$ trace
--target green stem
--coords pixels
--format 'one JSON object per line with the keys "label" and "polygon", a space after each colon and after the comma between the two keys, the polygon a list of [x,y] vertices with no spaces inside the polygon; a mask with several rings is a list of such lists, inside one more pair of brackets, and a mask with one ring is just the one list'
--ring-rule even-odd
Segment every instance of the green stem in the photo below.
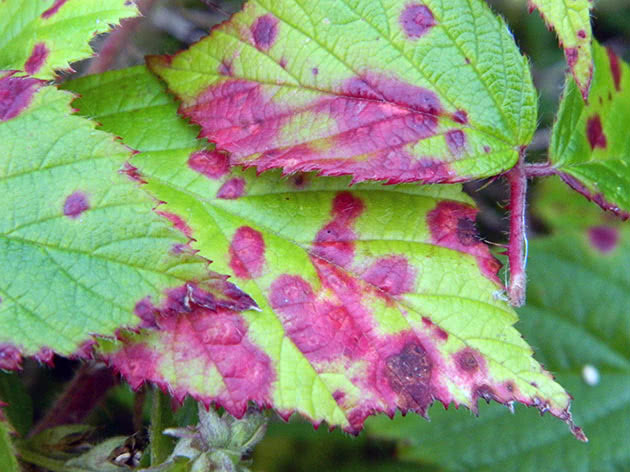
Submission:
{"label": "green stem", "polygon": [[154,466],[161,464],[168,458],[173,448],[173,440],[162,433],[166,428],[174,425],[174,416],[170,404],[170,397],[161,392],[158,387],[154,387],[152,398],[151,420],[150,433],[151,455],[151,465]]}

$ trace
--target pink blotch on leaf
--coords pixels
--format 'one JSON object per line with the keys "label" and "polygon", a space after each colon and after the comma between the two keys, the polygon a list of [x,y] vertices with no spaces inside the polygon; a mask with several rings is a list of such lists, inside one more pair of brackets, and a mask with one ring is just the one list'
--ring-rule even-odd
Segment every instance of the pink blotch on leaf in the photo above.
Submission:
{"label": "pink blotch on leaf", "polygon": [[55,0],[52,6],[46,10],[41,14],[41,17],[45,19],[49,18],[58,12],[58,10],[68,1],[66,0]]}
{"label": "pink blotch on leaf", "polygon": [[458,156],[462,154],[465,149],[466,143],[466,136],[464,132],[460,130],[449,130],[445,136],[446,142],[449,148],[453,155]]}
{"label": "pink blotch on leaf", "polygon": [[262,235],[259,231],[247,226],[242,226],[236,230],[231,242],[229,249],[230,260],[229,264],[235,275],[240,278],[245,279],[257,278],[262,274],[262,270],[265,262],[265,243]]}
{"label": "pink blotch on leaf", "polygon": [[438,245],[471,255],[475,257],[480,268],[481,273],[491,280],[499,284],[498,272],[501,266],[498,260],[490,253],[489,248],[478,238],[475,222],[477,209],[459,202],[443,201],[427,214],[427,221],[431,234],[433,242]]}
{"label": "pink blotch on leaf", "polygon": [[486,369],[485,365],[485,361],[481,355],[474,349],[467,347],[457,352],[454,356],[455,364],[458,370],[465,375],[471,377],[480,372],[485,373]]}
{"label": "pink blotch on leaf", "polygon": [[211,179],[219,179],[228,173],[230,168],[229,159],[227,154],[216,150],[209,151],[205,150],[201,150],[191,154],[188,160],[188,166],[193,170],[202,174]]}
{"label": "pink blotch on leaf", "polygon": [[618,245],[620,237],[618,229],[607,226],[597,226],[589,229],[588,234],[591,245],[602,253],[607,253],[613,251]]}
{"label": "pink blotch on leaf", "polygon": [[244,179],[240,178],[233,178],[226,181],[220,188],[217,192],[216,198],[223,199],[232,200],[237,199],[243,196],[245,188],[246,183]]}
{"label": "pink blotch on leaf", "polygon": [[607,52],[609,60],[610,66],[611,71],[616,91],[621,91],[621,74],[622,72],[620,64],[619,59],[615,53],[609,48],[607,48]]}
{"label": "pink blotch on leaf", "polygon": [[410,4],[405,7],[400,16],[399,21],[401,26],[407,37],[414,39],[418,39],[427,33],[436,23],[433,15],[431,11],[427,6],[420,4]]}
{"label": "pink blotch on leaf", "polygon": [[19,349],[13,345],[9,344],[0,344],[0,370],[7,370],[12,371],[21,369],[22,357]]}
{"label": "pink blotch on leaf", "polygon": [[581,29],[577,32],[578,37],[582,39],[584,39],[588,36],[587,35],[585,31],[586,30]]}
{"label": "pink blotch on leaf", "polygon": [[164,217],[170,221],[176,229],[180,231],[189,238],[192,237],[192,230],[188,224],[183,220],[183,218],[176,214],[170,212],[162,211],[156,211],[156,213]]}
{"label": "pink blotch on leaf", "polygon": [[267,14],[256,19],[251,28],[252,33],[255,45],[258,49],[266,51],[270,49],[276,39],[278,31],[278,19],[270,14]]}
{"label": "pink blotch on leaf", "polygon": [[0,78],[0,122],[7,121],[16,117],[30,104],[33,95],[40,86],[42,82],[36,79],[19,77],[13,77],[14,72],[9,72]]}
{"label": "pink blotch on leaf", "polygon": [[567,60],[568,65],[572,68],[577,62],[579,53],[577,48],[565,48],[565,53]]}
{"label": "pink blotch on leaf", "polygon": [[377,287],[388,295],[395,296],[409,292],[413,290],[415,282],[415,272],[412,266],[409,265],[407,258],[399,255],[395,255],[376,260],[366,271],[361,277],[365,281]]}
{"label": "pink blotch on leaf", "polygon": [[462,110],[457,110],[453,115],[453,119],[458,123],[463,124],[467,124],[468,122],[468,116],[466,111]]}
{"label": "pink blotch on leaf", "polygon": [[599,115],[596,115],[588,119],[586,127],[586,132],[587,136],[591,149],[595,150],[596,148],[600,148],[605,149],[607,146],[607,140],[603,130],[601,120]]}
{"label": "pink blotch on leaf", "polygon": [[90,208],[89,203],[87,197],[84,193],[78,191],[73,193],[67,197],[64,203],[63,210],[64,215],[72,219],[78,218],[82,213],[86,211]]}
{"label": "pink blotch on leaf", "polygon": [[35,45],[29,57],[24,66],[25,73],[32,75],[37,73],[45,62],[46,58],[48,57],[49,51],[45,43],[42,42],[35,44]]}

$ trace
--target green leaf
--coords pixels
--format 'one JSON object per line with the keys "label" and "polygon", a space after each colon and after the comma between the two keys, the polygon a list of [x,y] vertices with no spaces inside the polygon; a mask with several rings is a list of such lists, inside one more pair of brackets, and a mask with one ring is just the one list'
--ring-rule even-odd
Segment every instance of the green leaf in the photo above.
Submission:
{"label": "green leaf", "polygon": [[529,0],[530,8],[537,8],[548,26],[554,28],[558,36],[559,41],[564,50],[568,65],[584,101],[588,101],[589,91],[593,75],[592,31],[590,20],[590,11],[593,5],[593,0],[573,0],[569,1],[547,0]]}
{"label": "green leaf", "polygon": [[4,409],[5,414],[12,425],[21,436],[25,436],[28,432],[32,424],[33,418],[33,406],[31,397],[24,385],[22,379],[14,373],[0,372],[0,401],[8,404]]}
{"label": "green leaf", "polygon": [[107,32],[122,19],[135,16],[139,13],[134,3],[126,0],[5,0],[0,3],[0,70],[21,70],[32,76],[43,79],[51,79],[55,77],[55,71],[62,69],[67,70],[72,62],[90,57],[93,53],[89,42],[95,34]]}
{"label": "green leaf", "polygon": [[19,369],[21,355],[37,355],[38,359],[49,363],[54,351],[63,355],[84,354],[94,334],[110,336],[123,326],[152,325],[152,313],[142,309],[149,303],[164,304],[177,312],[183,310],[189,297],[203,298],[208,306],[218,301],[211,294],[214,285],[225,283],[207,272],[207,261],[190,254],[188,239],[152,211],[156,202],[140,190],[126,161],[131,152],[107,133],[95,130],[92,122],[71,114],[70,102],[73,96],[30,78],[20,78],[10,74],[0,77],[0,94],[6,106],[0,116],[0,191],[3,196],[0,219],[0,369]]}
{"label": "green leaf", "polygon": [[19,472],[20,470],[15,454],[15,451],[9,434],[11,430],[9,423],[5,419],[2,409],[2,405],[0,402],[0,469],[4,472]]}
{"label": "green leaf", "polygon": [[566,183],[602,207],[624,218],[630,217],[630,142],[628,138],[627,122],[630,118],[630,67],[612,52],[594,42],[593,46],[595,65],[595,72],[588,104],[585,104],[574,81],[569,78],[552,134],[550,150],[550,160],[556,170]]}
{"label": "green leaf", "polygon": [[431,411],[432,421],[430,425],[412,418],[399,418],[394,423],[377,419],[368,422],[368,432],[377,437],[400,440],[400,457],[409,460],[434,463],[449,471],[539,471],[560,472],[615,471],[626,470],[630,460],[630,451],[627,446],[630,429],[630,351],[629,347],[630,321],[628,314],[630,278],[627,268],[630,263],[630,228],[626,225],[620,232],[618,244],[606,253],[594,248],[588,230],[564,232],[557,236],[532,242],[530,246],[528,304],[520,310],[521,319],[517,326],[531,344],[537,347],[537,356],[574,397],[572,411],[576,421],[583,425],[589,436],[589,445],[578,444],[563,428],[550,418],[540,418],[535,411],[518,408],[514,416],[493,405],[483,408],[479,418],[436,406]]}
{"label": "green leaf", "polygon": [[257,167],[259,171],[280,167],[286,173],[315,170],[330,176],[353,175],[353,181],[384,180],[393,183],[420,181],[426,183],[457,182],[500,173],[516,164],[520,148],[530,143],[536,124],[536,95],[526,59],[519,52],[504,22],[492,13],[483,0],[428,0],[423,2],[404,0],[329,0],[306,3],[294,0],[261,0],[248,2],[242,11],[211,32],[210,36],[181,54],[149,58],[150,68],[164,79],[182,101],[181,113],[202,127],[201,135],[216,143],[218,148],[229,152],[231,163]]}
{"label": "green leaf", "polygon": [[196,130],[178,119],[172,102],[157,80],[140,67],[81,79],[67,86],[83,96],[73,104],[140,152],[133,159],[153,196],[166,203],[163,210],[177,215],[194,238],[193,247],[212,260],[214,269],[231,275],[234,282],[253,297],[261,311],[206,310],[196,306],[186,317],[156,316],[159,330],[124,335],[125,343],[101,342],[106,357],[135,387],[148,380],[167,388],[179,399],[189,394],[206,403],[217,402],[233,415],[243,415],[249,401],[271,406],[286,417],[296,410],[318,423],[324,420],[356,434],[366,417],[382,410],[391,414],[398,408],[423,413],[434,399],[475,409],[479,397],[509,404],[515,400],[549,410],[570,423],[568,396],[531,357],[531,350],[512,326],[518,317],[501,296],[502,287],[496,275],[499,265],[485,245],[477,239],[472,202],[457,186],[388,186],[359,184],[350,189],[346,178],[322,179],[303,173],[287,179],[272,171],[256,177],[252,171],[229,171],[225,154],[205,148],[203,142],[195,140]]}

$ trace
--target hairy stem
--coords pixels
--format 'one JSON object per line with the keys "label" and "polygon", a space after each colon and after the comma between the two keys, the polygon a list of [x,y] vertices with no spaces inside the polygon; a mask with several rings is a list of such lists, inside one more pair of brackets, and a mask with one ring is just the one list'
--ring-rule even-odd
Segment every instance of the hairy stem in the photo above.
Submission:
{"label": "hairy stem", "polygon": [[544,177],[558,174],[557,171],[550,163],[545,163],[543,164],[531,164],[523,165],[524,171],[527,177]]}
{"label": "hairy stem", "polygon": [[510,189],[510,234],[508,250],[509,272],[508,296],[512,306],[521,306],[525,303],[526,293],[526,261],[527,257],[526,212],[527,176],[524,163],[524,152],[521,153],[518,164],[506,174]]}
{"label": "hairy stem", "polygon": [[80,367],[74,378],[65,390],[48,411],[47,415],[33,428],[29,435],[31,437],[49,428],[66,424],[74,424],[82,422],[105,396],[110,389],[117,384],[117,380],[112,371],[102,363],[91,362]]}

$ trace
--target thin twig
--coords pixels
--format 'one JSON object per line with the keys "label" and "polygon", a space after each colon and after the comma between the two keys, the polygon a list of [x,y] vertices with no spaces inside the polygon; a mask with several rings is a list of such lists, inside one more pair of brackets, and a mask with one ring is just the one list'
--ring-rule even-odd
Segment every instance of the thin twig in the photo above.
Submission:
{"label": "thin twig", "polygon": [[526,210],[527,176],[524,163],[524,150],[522,150],[517,165],[506,174],[510,189],[510,233],[508,250],[509,270],[510,276],[508,288],[508,295],[510,302],[513,306],[521,306],[525,303],[526,293],[526,261],[527,257]]}

